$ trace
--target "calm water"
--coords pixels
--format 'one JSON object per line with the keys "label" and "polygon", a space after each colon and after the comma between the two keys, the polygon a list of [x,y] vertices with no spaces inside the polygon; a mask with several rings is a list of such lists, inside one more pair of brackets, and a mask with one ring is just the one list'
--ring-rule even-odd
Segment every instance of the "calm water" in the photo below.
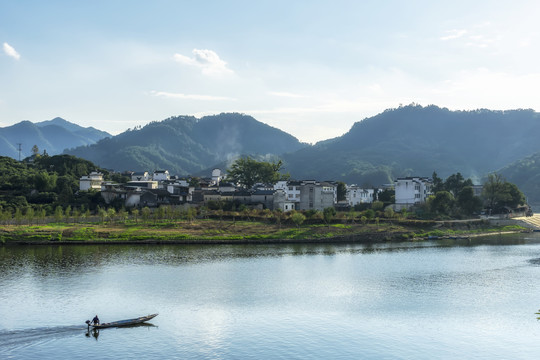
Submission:
{"label": "calm water", "polygon": [[[131,359],[481,359],[537,359],[540,355],[540,323],[534,314],[540,307],[540,234],[457,243],[383,244],[379,245],[219,246],[112,246],[0,247],[0,359],[86,359],[90,356],[100,359],[114,358]],[[135,317],[159,312],[150,326],[102,330],[98,333],[87,333],[84,321],[98,314],[103,322]]]}

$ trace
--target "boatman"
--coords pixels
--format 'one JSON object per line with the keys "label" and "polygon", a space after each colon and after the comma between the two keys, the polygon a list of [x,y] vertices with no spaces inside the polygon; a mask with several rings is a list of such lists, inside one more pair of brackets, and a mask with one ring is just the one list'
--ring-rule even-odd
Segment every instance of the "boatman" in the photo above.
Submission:
{"label": "boatman", "polygon": [[100,321],[97,315],[93,318],[92,322],[94,326],[95,325],[99,325],[100,323]]}

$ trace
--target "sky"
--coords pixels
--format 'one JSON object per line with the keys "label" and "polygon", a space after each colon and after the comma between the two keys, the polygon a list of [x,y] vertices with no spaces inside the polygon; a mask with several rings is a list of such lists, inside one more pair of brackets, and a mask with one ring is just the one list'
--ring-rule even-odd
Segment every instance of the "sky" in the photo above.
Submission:
{"label": "sky", "polygon": [[290,0],[212,1],[121,0],[61,1],[0,0],[0,127],[8,126],[24,120],[37,122],[59,117],[85,127],[91,126],[114,134],[173,116],[188,115],[199,117],[227,112],[240,112],[287,132],[304,142],[312,143],[342,135],[355,123],[389,109],[413,103],[426,106],[432,104],[454,110],[540,108],[540,2],[515,0],[395,1]]}

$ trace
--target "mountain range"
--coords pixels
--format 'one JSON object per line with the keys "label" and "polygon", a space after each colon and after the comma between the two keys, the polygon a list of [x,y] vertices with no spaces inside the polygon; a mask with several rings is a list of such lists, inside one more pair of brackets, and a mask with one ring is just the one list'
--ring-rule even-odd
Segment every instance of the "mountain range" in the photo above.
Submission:
{"label": "mountain range", "polygon": [[8,156],[17,159],[19,158],[19,143],[21,150],[20,155],[21,159],[32,155],[32,149],[35,144],[41,152],[46,151],[47,154],[52,155],[60,154],[66,149],[95,143],[101,139],[112,135],[104,131],[98,130],[92,127],[83,127],[58,117],[50,120],[34,123],[27,121],[20,122],[11,126],[0,128],[0,155]]}
{"label": "mountain range", "polygon": [[400,176],[431,176],[434,170],[443,178],[458,172],[478,183],[488,173],[496,171],[512,163],[540,151],[540,143],[537,137],[540,132],[540,114],[531,110],[494,111],[485,109],[470,111],[453,111],[435,106],[424,107],[414,104],[384,111],[385,112],[355,123],[349,131],[342,136],[318,143],[311,147],[307,147],[295,153],[283,155],[286,167],[294,177],[339,179],[348,183],[371,184],[376,185],[390,181]]}
{"label": "mountain range", "polygon": [[67,150],[67,153],[90,160],[101,167],[116,170],[150,171],[158,169],[167,169],[171,174],[185,175],[198,173],[221,162],[231,161],[242,155],[247,155],[270,158],[276,155],[294,151],[307,146],[291,135],[256,120],[251,116],[235,113],[226,113],[217,115],[203,117],[199,119],[191,116],[177,116],[158,122],[152,122],[143,127],[130,130],[111,138],[103,139],[94,144]]}
{"label": "mountain range", "polygon": [[[188,116],[176,116],[112,136],[102,132],[96,134],[100,139],[67,147],[60,132],[56,138],[56,148],[68,148],[65,152],[91,161],[103,168],[136,171],[167,169],[174,175],[208,175],[213,167],[226,168],[230,161],[243,155],[272,160],[278,158],[283,159],[283,169],[296,179],[338,180],[361,185],[379,186],[402,176],[431,176],[434,171],[443,178],[457,172],[479,184],[489,172],[499,172],[522,189],[532,202],[540,203],[540,148],[537,136],[540,132],[540,114],[530,109],[499,111],[483,109],[471,111],[453,111],[432,105],[425,107],[413,104],[387,110],[375,116],[357,121],[345,135],[310,145],[301,142],[293,136],[243,114],[227,113],[199,118]],[[25,121],[9,128],[43,129],[49,126],[57,126],[61,119],[54,119],[52,124],[46,122],[34,124]],[[0,146],[0,154],[12,156],[16,153],[12,144],[9,154]],[[0,142],[5,138],[2,127],[0,131]],[[70,129],[65,123],[63,134]],[[34,143],[38,142],[22,140],[17,142]]]}

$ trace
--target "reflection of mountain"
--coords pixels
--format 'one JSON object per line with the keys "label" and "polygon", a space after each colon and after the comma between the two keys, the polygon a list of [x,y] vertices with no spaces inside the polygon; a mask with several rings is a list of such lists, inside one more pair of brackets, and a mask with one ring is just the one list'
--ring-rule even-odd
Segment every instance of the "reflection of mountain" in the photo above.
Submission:
{"label": "reflection of mountain", "polygon": [[70,149],[67,153],[90,160],[101,167],[114,169],[118,171],[128,170],[139,171],[162,169],[167,169],[173,174],[183,175],[191,174],[242,154],[259,155],[277,155],[297,150],[305,146],[289,134],[260,122],[249,116],[238,114],[220,114],[199,119],[188,116],[173,117],[159,122],[153,122],[140,129],[130,130],[111,138],[101,140],[96,144]]}
{"label": "reflection of mountain", "polygon": [[8,127],[0,128],[0,155],[9,156],[13,158],[18,158],[18,144],[21,144],[21,159],[31,155],[32,146],[36,145],[41,152],[45,151],[50,155],[60,154],[65,149],[95,143],[101,139],[112,135],[91,127],[85,128],[60,118],[55,119],[38,123],[33,123],[29,121],[24,121]]}

